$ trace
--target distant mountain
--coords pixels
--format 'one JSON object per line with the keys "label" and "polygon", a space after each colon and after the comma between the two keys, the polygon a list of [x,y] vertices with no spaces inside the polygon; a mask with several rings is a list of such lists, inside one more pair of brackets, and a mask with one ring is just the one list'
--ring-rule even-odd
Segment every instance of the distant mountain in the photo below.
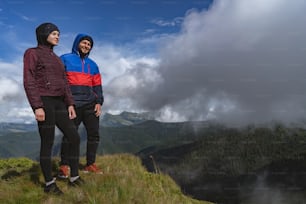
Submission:
{"label": "distant mountain", "polygon": [[[100,142],[98,150],[98,154],[130,153],[134,154],[152,146],[154,149],[169,148],[178,145],[186,144],[194,142],[198,137],[197,132],[201,132],[205,130],[213,130],[215,125],[205,122],[192,122],[170,123],[163,123],[152,119],[152,115],[148,113],[136,113],[124,112],[118,115],[105,114],[101,120],[100,133]],[[39,152],[40,140],[36,125],[37,124],[15,124],[8,123],[0,125],[2,128],[0,132],[0,157],[4,158],[11,157],[27,156],[32,159],[37,159]],[[83,126],[80,126],[79,132],[81,137],[80,151],[81,155],[84,155],[86,151],[86,132]],[[55,139],[53,151],[53,155],[59,155],[62,135],[58,131]]]}
{"label": "distant mountain", "polygon": [[106,113],[102,116],[101,123],[102,126],[112,127],[125,126],[137,124],[143,122],[147,120],[153,120],[154,118],[154,116],[150,113],[136,113],[126,112],[122,112],[122,113],[118,115],[114,115],[107,113]]}
{"label": "distant mountain", "polygon": [[[187,142],[193,138],[183,138],[187,131],[192,131],[193,127],[187,123],[163,123],[153,120],[152,114],[148,113],[137,113],[123,112],[118,115],[114,115],[106,113],[101,119],[100,133],[101,137],[98,152],[100,154],[106,154],[122,152],[135,153],[149,146],[172,145],[181,144]],[[40,139],[38,133],[36,124],[28,124],[0,123],[0,157],[11,157],[26,156],[32,159],[36,159],[38,155]],[[84,155],[86,148],[86,132],[81,124],[79,131],[81,138],[81,154]],[[60,150],[62,134],[58,131],[54,143],[53,154],[58,155]]]}
{"label": "distant mountain", "polygon": [[[113,127],[125,126],[137,124],[149,120],[154,120],[154,116],[152,113],[146,112],[142,113],[138,113],[126,112],[126,111],[116,115],[106,113],[102,116],[100,122],[102,126]],[[26,132],[30,131],[37,130],[37,126],[36,122],[34,123],[27,123],[29,124],[21,123],[0,123],[0,136],[8,132]]]}
{"label": "distant mountain", "polygon": [[[38,131],[33,128],[35,127],[31,127],[34,129],[30,130],[24,130],[16,128],[12,128],[6,129],[0,133],[0,158],[17,157],[28,157],[32,159],[36,159],[39,154],[38,154],[40,146],[40,138],[38,134]],[[26,128],[31,128],[26,125]]]}
{"label": "distant mountain", "polygon": [[13,123],[0,123],[0,136],[4,135],[4,133],[10,132],[21,133],[35,130],[37,129],[37,125],[35,124],[29,124]]}
{"label": "distant mountain", "polygon": [[7,123],[0,123],[0,158],[16,157],[25,156],[31,158],[37,157],[37,152],[39,151],[40,141],[37,130],[37,125],[35,124],[8,123]]}

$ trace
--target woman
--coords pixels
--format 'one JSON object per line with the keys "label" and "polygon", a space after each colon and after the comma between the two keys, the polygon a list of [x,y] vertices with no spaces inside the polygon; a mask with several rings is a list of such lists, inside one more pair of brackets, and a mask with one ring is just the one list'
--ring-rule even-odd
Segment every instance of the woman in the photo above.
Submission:
{"label": "woman", "polygon": [[59,41],[59,30],[56,25],[49,23],[43,23],[36,28],[36,34],[38,45],[34,48],[30,48],[25,51],[24,58],[24,86],[27,97],[35,115],[38,125],[39,132],[41,140],[40,155],[40,164],[46,184],[43,192],[49,193],[62,194],[63,192],[58,188],[52,175],[51,156],[55,133],[55,125],[67,136],[69,143],[69,150],[68,150],[71,173],[68,185],[75,186],[82,184],[83,180],[79,176],[78,172],[79,154],[79,148],[80,138],[72,120],[76,117],[73,100],[65,74],[64,66],[59,57],[53,51],[53,47],[57,45]]}

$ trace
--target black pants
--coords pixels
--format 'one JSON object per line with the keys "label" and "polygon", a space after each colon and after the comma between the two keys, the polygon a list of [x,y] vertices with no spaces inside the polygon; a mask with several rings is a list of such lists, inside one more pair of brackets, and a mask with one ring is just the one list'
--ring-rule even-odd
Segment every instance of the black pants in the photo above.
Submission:
{"label": "black pants", "polygon": [[53,179],[52,173],[51,158],[52,149],[54,141],[55,133],[55,125],[66,135],[67,141],[67,158],[69,162],[71,170],[71,176],[78,176],[79,153],[79,149],[80,139],[79,135],[72,120],[69,119],[67,108],[63,101],[63,97],[41,97],[44,105],[45,117],[45,121],[39,122],[38,123],[39,132],[41,140],[40,157],[40,163],[44,178],[47,183]]}
{"label": "black pants", "polygon": [[[95,104],[93,103],[77,108],[76,107],[76,112],[77,116],[74,120],[75,125],[78,130],[78,128],[82,121],[84,125],[87,133],[87,144],[86,157],[87,165],[91,165],[91,164],[95,163],[96,158],[96,154],[99,143],[99,117],[96,117],[95,114],[94,110]],[[67,149],[68,139],[65,134],[62,141],[61,152],[61,165],[65,165],[69,164],[69,160],[67,158]]]}

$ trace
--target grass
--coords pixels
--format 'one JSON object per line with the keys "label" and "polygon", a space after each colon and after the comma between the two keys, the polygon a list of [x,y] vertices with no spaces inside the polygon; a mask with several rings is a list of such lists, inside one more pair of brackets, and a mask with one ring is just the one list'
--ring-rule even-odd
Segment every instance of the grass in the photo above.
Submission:
{"label": "grass", "polygon": [[[80,175],[86,182],[82,187],[72,188],[67,186],[67,181],[57,180],[57,183],[64,193],[64,196],[56,196],[43,193],[43,178],[38,163],[25,158],[21,158],[21,164],[17,164],[20,159],[6,160],[0,160],[0,173],[1,177],[0,188],[0,203],[13,204],[19,203],[26,204],[33,204],[37,203],[50,204],[60,203],[83,204],[160,204],[160,203],[167,204],[208,204],[209,202],[196,200],[183,194],[177,184],[167,175],[150,173],[143,167],[139,158],[129,154],[118,154],[114,155],[97,156],[97,164],[102,168],[104,173],[102,175],[96,174],[86,174],[80,171]],[[58,163],[58,159],[54,159],[54,173],[56,169]],[[84,158],[81,158],[80,164],[85,163]],[[9,167],[8,163],[15,163]]]}

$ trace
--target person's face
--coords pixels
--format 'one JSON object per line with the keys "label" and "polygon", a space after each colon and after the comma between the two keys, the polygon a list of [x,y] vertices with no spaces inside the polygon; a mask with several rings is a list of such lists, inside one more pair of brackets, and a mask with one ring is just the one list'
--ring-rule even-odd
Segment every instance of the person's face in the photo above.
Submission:
{"label": "person's face", "polygon": [[60,35],[59,31],[54,31],[52,32],[48,35],[47,42],[54,46],[55,46],[57,45],[59,41],[59,37]]}
{"label": "person's face", "polygon": [[91,49],[91,45],[90,41],[89,41],[85,39],[85,40],[80,41],[79,46],[79,52],[81,52],[83,54],[87,54],[89,53]]}

